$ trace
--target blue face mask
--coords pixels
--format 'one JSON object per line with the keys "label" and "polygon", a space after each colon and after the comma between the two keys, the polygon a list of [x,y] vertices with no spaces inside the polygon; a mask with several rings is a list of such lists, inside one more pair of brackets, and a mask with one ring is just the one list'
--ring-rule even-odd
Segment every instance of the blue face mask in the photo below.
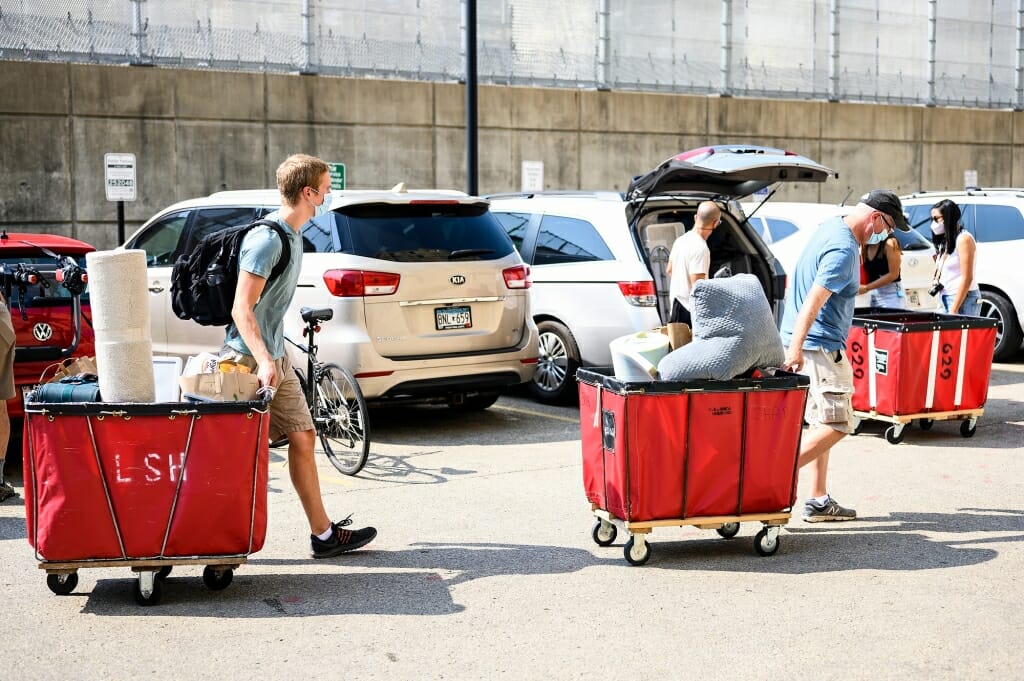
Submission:
{"label": "blue face mask", "polygon": [[887,232],[884,231],[880,233],[873,233],[866,243],[868,245],[879,244],[885,241],[888,235]]}

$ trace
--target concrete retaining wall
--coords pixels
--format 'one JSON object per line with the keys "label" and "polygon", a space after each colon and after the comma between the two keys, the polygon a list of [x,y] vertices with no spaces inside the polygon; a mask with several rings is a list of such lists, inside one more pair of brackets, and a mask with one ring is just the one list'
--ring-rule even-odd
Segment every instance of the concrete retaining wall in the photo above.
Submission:
{"label": "concrete retaining wall", "polygon": [[[458,84],[8,61],[0,65],[0,227],[10,230],[53,231],[75,236],[104,249],[117,245],[116,207],[103,196],[103,156],[107,151],[136,153],[139,198],[126,206],[127,233],[170,203],[220,190],[273,186],[274,169],[288,154],[301,151],[346,164],[349,188],[385,188],[403,180],[411,187],[465,188],[464,88]],[[1024,159],[1012,152],[1024,137],[1024,113],[1017,112],[554,89],[483,86],[479,94],[479,186],[482,193],[519,190],[521,160],[543,160],[546,189],[625,189],[631,176],[647,170],[678,151],[707,144],[739,142],[788,148],[839,170],[840,178],[821,185],[783,185],[777,199],[836,202],[880,185],[904,193],[919,189],[961,189],[964,169],[975,169],[983,186],[1024,186]]]}

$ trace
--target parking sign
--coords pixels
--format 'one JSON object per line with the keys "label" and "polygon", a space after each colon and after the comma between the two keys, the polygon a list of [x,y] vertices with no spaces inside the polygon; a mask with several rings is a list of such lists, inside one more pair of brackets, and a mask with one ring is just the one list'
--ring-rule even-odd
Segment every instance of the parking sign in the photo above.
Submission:
{"label": "parking sign", "polygon": [[135,155],[130,153],[104,153],[104,159],[106,200],[111,201],[136,201],[136,164]]}
{"label": "parking sign", "polygon": [[346,167],[344,163],[332,162],[328,162],[328,164],[331,186],[331,190],[344,190],[346,186]]}

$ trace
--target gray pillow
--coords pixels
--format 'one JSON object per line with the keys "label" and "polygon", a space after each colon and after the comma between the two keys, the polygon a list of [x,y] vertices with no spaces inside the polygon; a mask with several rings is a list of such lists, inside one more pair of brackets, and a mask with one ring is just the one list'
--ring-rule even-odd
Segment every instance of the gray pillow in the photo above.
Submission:
{"label": "gray pillow", "polygon": [[665,381],[682,381],[696,379],[728,380],[753,369],[781,365],[785,358],[785,351],[768,302],[757,278],[751,274],[740,274],[727,278],[705,279],[696,281],[691,296],[693,307],[693,341],[667,355],[658,363],[659,379]]}

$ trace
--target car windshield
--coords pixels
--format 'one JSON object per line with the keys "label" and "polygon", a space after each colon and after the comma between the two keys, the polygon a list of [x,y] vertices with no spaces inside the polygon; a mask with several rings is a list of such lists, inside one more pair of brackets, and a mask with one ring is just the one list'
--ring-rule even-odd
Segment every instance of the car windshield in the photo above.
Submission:
{"label": "car windshield", "polygon": [[[403,262],[430,262],[460,260],[493,260],[502,258],[514,252],[514,245],[485,204],[424,203],[420,204],[364,204],[347,207],[304,228],[304,236],[321,252],[333,249],[336,242],[342,252],[384,260]],[[333,220],[337,239],[323,239],[324,222]],[[314,238],[319,231],[321,238]]]}
{"label": "car windshield", "polygon": [[907,251],[929,250],[932,248],[932,244],[916,230],[906,231],[896,230],[894,234],[902,250]]}
{"label": "car windshield", "polygon": [[[3,294],[11,306],[39,307],[67,304],[71,298],[69,291],[55,279],[56,263],[54,257],[39,255],[30,255],[22,257],[10,257],[0,258],[0,286]],[[86,263],[85,257],[81,256],[75,260],[84,271]],[[83,303],[88,302],[88,289],[80,296]]]}

